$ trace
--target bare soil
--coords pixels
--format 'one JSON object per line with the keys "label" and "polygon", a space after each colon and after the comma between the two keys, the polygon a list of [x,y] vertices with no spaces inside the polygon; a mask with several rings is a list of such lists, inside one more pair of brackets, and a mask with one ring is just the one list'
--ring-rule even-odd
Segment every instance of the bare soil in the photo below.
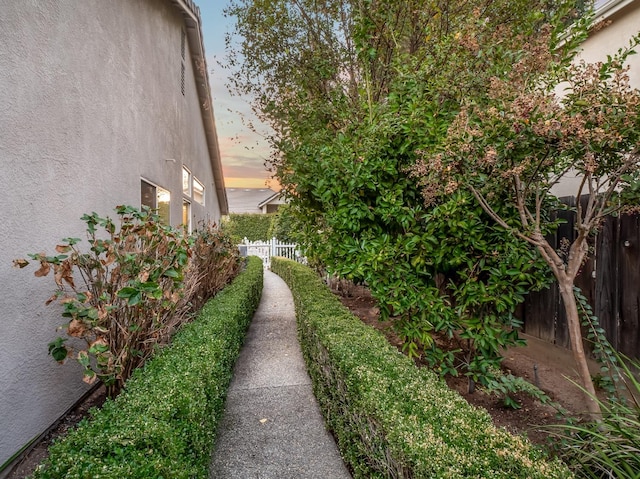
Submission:
{"label": "bare soil", "polygon": [[101,386],[87,396],[69,411],[47,432],[38,440],[34,443],[32,447],[18,462],[14,464],[12,470],[6,477],[8,479],[23,479],[33,473],[38,465],[48,456],[48,448],[54,440],[64,435],[73,427],[85,417],[87,417],[91,408],[97,407],[101,407],[106,398],[105,388]]}
{"label": "bare soil", "polygon": [[[550,397],[551,401],[558,404],[572,417],[582,417],[587,410],[585,398],[582,391],[570,381],[578,382],[578,377],[571,352],[565,349],[521,333],[521,337],[527,341],[527,346],[512,348],[504,351],[503,369],[536,385]],[[521,405],[520,410],[506,407],[502,399],[485,393],[477,388],[473,393],[469,393],[469,385],[466,377],[447,377],[446,381],[449,387],[459,392],[469,403],[487,410],[496,425],[504,428],[513,433],[525,435],[533,442],[542,446],[549,445],[549,436],[544,427],[553,424],[561,424],[564,420],[558,415],[558,409],[522,393],[513,396]],[[336,292],[342,303],[365,323],[381,331],[393,345],[401,350],[402,342],[393,331],[391,322],[381,322],[375,301],[364,288],[356,287],[350,290]],[[594,374],[600,369],[594,361],[590,366]]]}

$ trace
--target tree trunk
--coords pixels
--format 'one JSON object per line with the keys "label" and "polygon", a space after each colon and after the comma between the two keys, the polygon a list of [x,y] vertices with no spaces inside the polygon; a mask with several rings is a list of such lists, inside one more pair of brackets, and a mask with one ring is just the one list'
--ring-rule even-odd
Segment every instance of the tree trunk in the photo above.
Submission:
{"label": "tree trunk", "polygon": [[582,385],[587,394],[587,405],[588,411],[593,419],[598,420],[601,418],[601,410],[597,401],[595,400],[596,394],[592,379],[589,370],[587,360],[582,341],[582,334],[580,324],[579,313],[577,308],[575,295],[573,289],[573,281],[568,277],[563,278],[558,278],[560,294],[562,298],[564,305],[572,350]]}

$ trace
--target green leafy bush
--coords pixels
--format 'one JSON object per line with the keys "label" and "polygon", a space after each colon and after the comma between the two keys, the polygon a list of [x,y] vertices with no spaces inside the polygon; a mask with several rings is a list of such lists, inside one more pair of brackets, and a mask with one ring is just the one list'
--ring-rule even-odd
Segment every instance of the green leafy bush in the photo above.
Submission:
{"label": "green leafy bush", "polygon": [[268,232],[268,238],[276,238],[282,242],[289,243],[298,243],[298,239],[296,233],[299,225],[297,225],[295,215],[293,214],[291,205],[287,204],[281,204],[276,213],[274,213],[270,228]]}
{"label": "green leafy bush", "polygon": [[[92,383],[99,379],[105,383],[109,397],[115,397],[134,370],[153,354],[156,346],[166,344],[174,333],[189,317],[194,308],[200,307],[236,275],[239,263],[237,248],[212,225],[204,225],[190,237],[181,229],[165,226],[157,214],[129,206],[117,206],[118,221],[100,217],[95,213],[84,215],[89,251],[82,252],[79,238],[65,238],[56,247],[57,256],[49,256],[44,253],[28,255],[41,264],[35,276],[44,277],[52,271],[57,290],[47,303],[58,301],[63,307],[62,316],[69,319],[66,328],[67,337],[84,339],[87,348],[76,352],[65,343],[68,339],[59,337],[49,344],[49,352],[58,363],[72,357],[82,364],[85,382]],[[24,267],[29,263],[25,260],[16,260],[17,266]]]}
{"label": "green leafy bush", "polygon": [[204,306],[197,319],[180,330],[174,337],[171,346],[163,349],[142,368],[137,370],[116,400],[107,400],[102,409],[93,411],[91,420],[84,420],[62,440],[51,447],[49,457],[33,474],[34,479],[74,478],[111,479],[138,479],[161,478],[181,479],[206,478],[217,425],[222,413],[227,390],[232,374],[232,370],[249,324],[260,299],[263,279],[262,262],[257,258],[248,258],[246,269],[228,286]]}
{"label": "green leafy bush", "polygon": [[233,241],[238,245],[245,237],[250,241],[270,240],[269,233],[274,214],[263,214],[243,213],[241,214],[230,214],[228,220],[224,222],[222,226],[224,231],[230,235]]}
{"label": "green leafy bush", "polygon": [[287,282],[294,296],[303,353],[314,385],[314,389],[329,428],[334,432],[342,455],[351,467],[355,477],[370,478],[378,477],[497,478],[563,478],[572,476],[566,467],[557,460],[551,460],[521,437],[512,435],[494,426],[488,413],[471,406],[431,371],[414,367],[412,361],[392,347],[378,331],[365,325],[344,307],[309,268],[288,260],[277,258],[272,261],[272,269]]}

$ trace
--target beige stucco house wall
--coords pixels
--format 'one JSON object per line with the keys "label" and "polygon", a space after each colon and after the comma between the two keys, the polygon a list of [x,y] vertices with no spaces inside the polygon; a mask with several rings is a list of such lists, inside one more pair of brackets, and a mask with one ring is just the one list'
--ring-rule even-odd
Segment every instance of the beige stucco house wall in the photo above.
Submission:
{"label": "beige stucco house wall", "polygon": [[[199,12],[192,0],[0,0],[0,237],[0,466],[50,425],[88,389],[73,362],[60,367],[47,354],[47,343],[56,337],[62,321],[56,305],[43,305],[53,290],[52,278],[35,278],[32,271],[12,269],[12,260],[45,250],[51,252],[63,237],[85,237],[81,215],[94,211],[102,215],[114,215],[113,208],[120,204],[141,205],[142,182],[171,194],[168,209],[171,225],[182,225],[184,211],[194,225],[201,220],[217,221],[228,212],[203,46]],[[183,194],[183,171],[187,171],[190,188]]]}
{"label": "beige stucco house wall", "polygon": [[[640,31],[640,0],[597,0],[594,5],[597,20],[606,20],[607,26],[591,34],[583,44],[578,60],[583,60],[589,63],[593,63],[607,60],[607,56],[616,53],[619,49],[629,45],[629,40]],[[558,197],[577,195],[580,179],[569,173],[564,179],[551,190]],[[640,49],[636,49],[639,54],[630,56],[628,60],[630,84],[634,88],[640,88]]]}

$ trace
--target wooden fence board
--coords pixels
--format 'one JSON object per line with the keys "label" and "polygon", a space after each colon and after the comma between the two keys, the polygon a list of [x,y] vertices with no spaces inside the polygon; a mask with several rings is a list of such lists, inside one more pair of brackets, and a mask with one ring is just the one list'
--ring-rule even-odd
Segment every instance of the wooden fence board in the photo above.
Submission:
{"label": "wooden fence board", "polygon": [[618,288],[618,260],[617,256],[618,242],[617,236],[618,220],[614,217],[607,217],[598,233],[596,245],[596,278],[594,299],[592,305],[595,313],[599,320],[601,326],[605,329],[608,340],[616,350],[619,346],[619,333],[618,298],[617,294]]}
{"label": "wooden fence board", "polygon": [[622,215],[620,219],[619,261],[620,321],[620,334],[619,349],[624,355],[640,357],[640,251],[640,216]]}
{"label": "wooden fence board", "polygon": [[[614,348],[631,357],[640,358],[640,214],[606,218],[596,237],[590,239],[590,257],[581,268],[576,284],[587,298]],[[557,284],[554,283],[547,291],[533,292],[527,296],[521,309],[524,323],[523,330],[531,335],[566,348],[570,348],[564,308],[559,295]],[[560,252],[567,240],[572,242],[575,237],[575,213],[562,210],[555,214],[564,221],[558,228],[551,243]],[[575,198],[561,198],[563,202],[571,206],[575,205]],[[583,197],[581,204],[586,204]]]}

